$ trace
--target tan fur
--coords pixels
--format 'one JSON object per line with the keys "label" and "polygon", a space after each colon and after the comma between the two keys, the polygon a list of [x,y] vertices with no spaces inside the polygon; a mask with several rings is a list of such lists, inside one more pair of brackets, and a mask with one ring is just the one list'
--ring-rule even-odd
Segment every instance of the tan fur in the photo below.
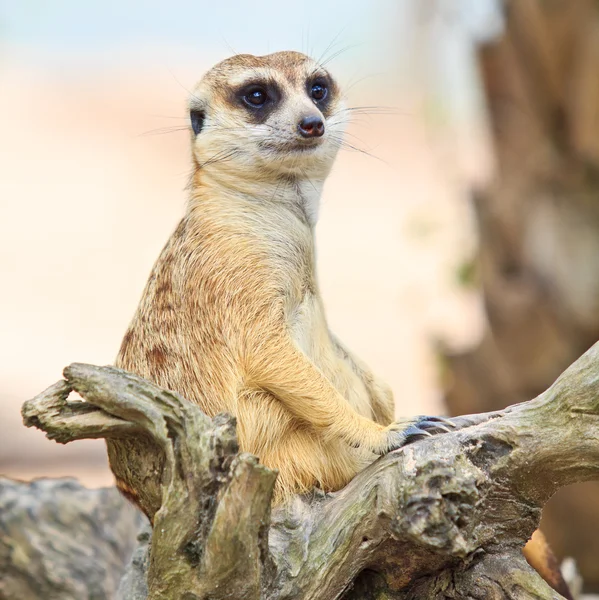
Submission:
{"label": "tan fur", "polygon": [[[314,230],[320,191],[335,158],[347,113],[331,76],[303,54],[286,52],[262,57],[236,56],[214,67],[197,86],[190,100],[190,109],[206,111],[204,129],[191,139],[195,167],[187,213],[157,260],[115,364],[182,394],[211,416],[223,411],[236,415],[240,448],[258,456],[265,465],[279,470],[275,500],[319,486],[325,490],[339,490],[376,455],[393,448],[394,436],[412,421],[389,425],[394,417],[391,391],[330,334],[318,288],[315,269]],[[293,150],[298,142],[297,125],[299,117],[321,111],[306,92],[306,83],[316,72],[328,77],[331,99],[324,114],[327,133],[309,150]],[[277,82],[285,95],[265,123],[252,123],[246,107],[231,92],[246,81],[267,79]]]}

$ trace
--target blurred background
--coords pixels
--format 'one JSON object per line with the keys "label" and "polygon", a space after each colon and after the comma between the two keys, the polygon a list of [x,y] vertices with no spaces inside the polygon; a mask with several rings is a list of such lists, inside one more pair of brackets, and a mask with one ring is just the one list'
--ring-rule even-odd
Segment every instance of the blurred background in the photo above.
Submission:
{"label": "blurred background", "polygon": [[[63,448],[21,425],[20,404],[60,378],[62,368],[71,362],[112,363],[156,257],[184,211],[190,163],[185,105],[189,90],[210,66],[234,53],[264,54],[288,48],[305,52],[325,63],[346,91],[350,106],[379,106],[351,123],[348,140],[357,150],[342,150],[325,190],[317,237],[320,281],[332,329],[394,387],[397,414],[478,412],[529,399],[541,392],[599,336],[599,7],[596,0],[521,0],[505,5],[498,0],[379,0],[374,3],[326,0],[286,3],[264,0],[259,4],[202,1],[32,0],[0,0],[0,336],[0,473],[19,478],[74,475],[90,486],[111,485],[103,442],[80,442]],[[590,588],[599,588],[599,485],[588,484],[561,492],[545,510],[543,527],[558,555],[575,555]]]}

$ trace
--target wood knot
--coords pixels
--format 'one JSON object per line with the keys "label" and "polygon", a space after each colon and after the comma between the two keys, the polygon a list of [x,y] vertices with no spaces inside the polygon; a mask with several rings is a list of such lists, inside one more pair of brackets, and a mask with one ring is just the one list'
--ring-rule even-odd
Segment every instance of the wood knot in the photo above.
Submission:
{"label": "wood knot", "polygon": [[481,496],[479,488],[484,479],[480,471],[462,456],[449,460],[433,459],[417,468],[415,476],[410,479],[404,488],[402,514],[403,518],[395,523],[401,534],[406,535],[421,545],[458,557],[464,557],[477,548],[475,542],[469,541],[468,530],[475,507]]}

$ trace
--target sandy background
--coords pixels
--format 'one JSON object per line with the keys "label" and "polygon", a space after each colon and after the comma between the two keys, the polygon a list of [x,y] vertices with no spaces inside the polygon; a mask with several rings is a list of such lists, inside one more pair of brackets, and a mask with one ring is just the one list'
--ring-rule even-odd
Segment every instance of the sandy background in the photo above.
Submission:
{"label": "sandy background", "polygon": [[[193,60],[177,61],[174,72],[163,61],[141,60],[141,49],[120,55],[113,48],[110,60],[86,60],[74,53],[66,60],[46,57],[18,44],[1,54],[0,72],[0,473],[26,478],[41,475],[76,475],[90,486],[111,483],[102,442],[82,442],[62,447],[21,426],[20,404],[59,379],[63,367],[71,362],[112,363],[153,263],[184,210],[189,163],[186,131],[156,132],[184,125],[187,90],[216,59],[231,53],[222,43],[216,52],[197,52]],[[469,187],[488,176],[491,162],[479,116],[460,121],[443,118],[445,96],[427,87],[431,80],[387,80],[353,87],[349,95],[351,104],[382,104],[397,107],[397,115],[362,118],[351,126],[352,141],[378,158],[342,151],[324,193],[321,217],[317,230],[319,275],[332,329],[394,387],[397,414],[443,413],[432,342],[440,339],[460,347],[477,340],[483,319],[477,294],[459,285],[459,268],[470,257],[475,243],[469,200]],[[162,52],[153,47],[151,56],[174,57],[172,49]],[[426,36],[418,40],[420,50],[428,48]],[[418,53],[419,60],[426,66],[426,54]],[[338,70],[349,72],[342,59]]]}

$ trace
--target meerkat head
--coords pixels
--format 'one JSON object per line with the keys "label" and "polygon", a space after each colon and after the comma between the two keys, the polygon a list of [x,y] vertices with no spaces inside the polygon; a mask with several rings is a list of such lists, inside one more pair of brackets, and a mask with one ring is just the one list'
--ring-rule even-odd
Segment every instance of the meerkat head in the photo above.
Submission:
{"label": "meerkat head", "polygon": [[336,83],[328,72],[307,56],[297,52],[278,52],[267,56],[237,55],[218,64],[207,73],[193,91],[189,104],[193,154],[197,168],[262,181],[279,177],[324,179],[329,172],[341,142],[343,131],[343,104]]}

